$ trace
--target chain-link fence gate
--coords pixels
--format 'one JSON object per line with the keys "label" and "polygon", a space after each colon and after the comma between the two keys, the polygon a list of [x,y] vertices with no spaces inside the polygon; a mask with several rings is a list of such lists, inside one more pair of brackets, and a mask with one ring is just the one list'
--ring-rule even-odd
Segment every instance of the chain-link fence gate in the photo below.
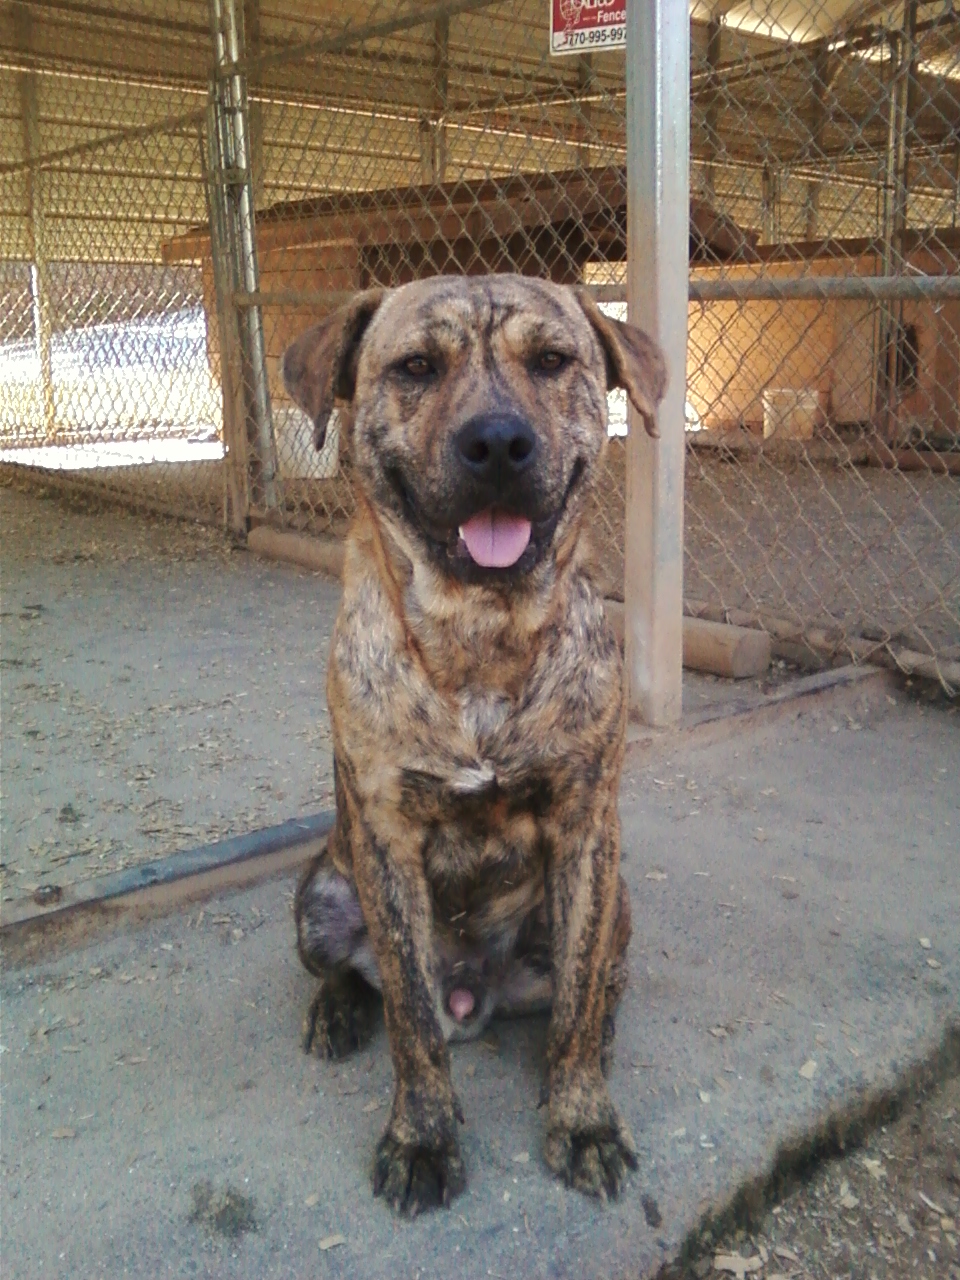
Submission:
{"label": "chain-link fence gate", "polygon": [[[263,521],[313,534],[342,535],[352,511],[349,459],[333,429],[321,454],[279,382],[279,359],[288,340],[360,288],[448,272],[516,271],[591,284],[608,307],[624,309],[626,248],[626,91],[617,0],[554,0],[553,35],[549,2],[359,3],[348,12],[324,0],[275,7],[262,0],[158,0],[136,7],[13,3],[0,16],[0,280],[0,459],[91,491],[235,528]],[[952,679],[960,653],[960,22],[950,3],[756,2],[691,9],[691,195],[684,590],[687,611],[766,627],[797,656],[878,656]],[[610,456],[591,513],[608,595],[623,598],[624,404],[613,403]]]}

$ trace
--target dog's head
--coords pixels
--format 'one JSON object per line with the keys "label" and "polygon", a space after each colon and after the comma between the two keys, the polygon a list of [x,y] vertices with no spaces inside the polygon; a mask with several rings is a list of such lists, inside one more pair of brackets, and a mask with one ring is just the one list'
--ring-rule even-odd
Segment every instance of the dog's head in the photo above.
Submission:
{"label": "dog's head", "polygon": [[369,290],[297,340],[285,353],[282,374],[291,397],[314,420],[317,446],[321,448],[334,402],[339,403],[360,484],[401,542],[419,557],[425,554],[441,572],[463,582],[520,583],[580,519],[585,493],[607,441],[606,391],[622,387],[654,436],[655,409],[665,387],[665,367],[657,346],[639,330],[604,316],[587,292],[516,275],[474,278],[439,277],[390,290]]}

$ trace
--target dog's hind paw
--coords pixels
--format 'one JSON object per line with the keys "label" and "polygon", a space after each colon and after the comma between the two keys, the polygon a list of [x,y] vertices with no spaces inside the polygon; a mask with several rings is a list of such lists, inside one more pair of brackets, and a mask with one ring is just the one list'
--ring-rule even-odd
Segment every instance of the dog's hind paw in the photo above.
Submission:
{"label": "dog's hind paw", "polygon": [[418,1145],[398,1142],[388,1131],[378,1145],[374,1169],[374,1195],[383,1197],[396,1211],[413,1216],[430,1209],[448,1206],[451,1200],[464,1189],[466,1181],[464,1166],[456,1140],[443,1149],[437,1150]]}
{"label": "dog's hind paw", "polygon": [[303,1045],[305,1052],[314,1052],[321,1058],[341,1059],[368,1043],[375,1030],[380,1000],[379,994],[356,973],[350,972],[344,975],[325,977],[307,1011],[303,1023]]}

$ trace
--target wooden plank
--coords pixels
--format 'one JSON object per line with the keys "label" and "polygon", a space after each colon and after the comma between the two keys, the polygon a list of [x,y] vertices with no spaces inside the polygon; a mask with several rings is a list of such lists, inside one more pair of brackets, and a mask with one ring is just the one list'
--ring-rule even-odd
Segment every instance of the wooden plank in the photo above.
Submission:
{"label": "wooden plank", "polygon": [[770,637],[762,631],[687,617],[683,620],[683,665],[688,669],[715,674],[726,678],[739,679],[759,676],[769,668],[771,653]]}
{"label": "wooden plank", "polygon": [[[685,616],[682,621],[682,659],[684,668],[713,674],[730,679],[739,679],[759,676],[769,667],[771,652],[771,637],[762,630],[708,621]],[[620,644],[624,644],[624,607],[619,601],[605,600],[605,610]]]}
{"label": "wooden plank", "polygon": [[260,525],[250,530],[247,540],[248,549],[265,558],[293,563],[315,571],[320,571],[338,578],[342,576],[344,553],[343,541],[339,539],[303,535],[293,532],[278,530],[266,525]]}

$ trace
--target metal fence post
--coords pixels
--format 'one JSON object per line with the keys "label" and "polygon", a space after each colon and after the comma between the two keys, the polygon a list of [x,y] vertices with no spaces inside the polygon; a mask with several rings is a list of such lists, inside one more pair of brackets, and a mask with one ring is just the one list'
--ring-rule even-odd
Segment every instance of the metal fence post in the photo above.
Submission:
{"label": "metal fence post", "polygon": [[[42,151],[40,135],[40,117],[36,72],[20,71],[17,77],[19,92],[24,158],[27,165],[25,173],[30,256],[30,285],[35,351],[39,365],[44,436],[49,443],[56,437],[56,407],[52,367],[52,313],[44,229],[44,216],[40,169],[37,162]],[[31,12],[22,4],[14,9],[17,44],[22,53],[29,58],[33,41],[33,24]]]}
{"label": "metal fence post", "polygon": [[[231,293],[257,294],[260,288],[256,246],[248,107],[245,78],[241,70],[241,38],[235,0],[209,0],[215,63],[213,98],[218,164],[212,179],[223,192],[223,201],[228,223]],[[231,300],[237,314],[243,371],[242,378],[246,405],[247,435],[250,442],[251,488],[255,501],[268,511],[280,507],[277,460],[268,387],[262,312],[258,305],[236,308],[236,300]],[[225,359],[222,370],[226,376],[229,365]]]}
{"label": "metal fence post", "polygon": [[660,439],[649,439],[637,414],[631,413],[626,449],[625,600],[625,650],[630,706],[649,724],[674,723],[681,715],[684,432],[688,287],[690,33],[687,0],[628,0],[626,65],[627,200],[628,252],[627,287],[628,319],[657,338],[666,358],[669,384],[658,414]]}
{"label": "metal fence post", "polygon": [[225,525],[238,537],[245,535],[250,504],[249,493],[250,472],[246,434],[246,414],[243,391],[243,373],[237,324],[239,312],[232,302],[229,240],[224,187],[215,177],[218,171],[217,114],[211,92],[205,129],[201,128],[199,137],[200,157],[207,193],[207,212],[211,238],[211,261],[215,304],[219,363],[218,378],[221,392],[224,444],[224,469],[226,504]]}

